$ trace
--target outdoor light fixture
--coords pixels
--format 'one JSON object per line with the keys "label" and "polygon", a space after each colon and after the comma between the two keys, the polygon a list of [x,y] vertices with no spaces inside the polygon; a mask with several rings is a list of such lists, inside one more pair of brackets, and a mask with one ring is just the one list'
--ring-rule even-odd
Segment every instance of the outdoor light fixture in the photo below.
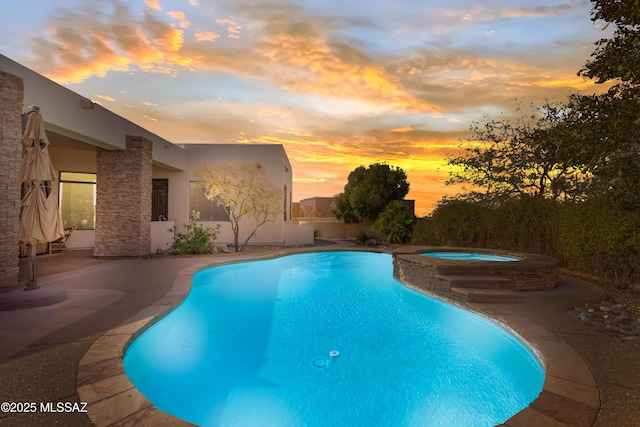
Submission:
{"label": "outdoor light fixture", "polygon": [[81,108],[87,110],[91,110],[95,109],[95,105],[96,105],[93,101],[89,100],[81,100],[80,102]]}

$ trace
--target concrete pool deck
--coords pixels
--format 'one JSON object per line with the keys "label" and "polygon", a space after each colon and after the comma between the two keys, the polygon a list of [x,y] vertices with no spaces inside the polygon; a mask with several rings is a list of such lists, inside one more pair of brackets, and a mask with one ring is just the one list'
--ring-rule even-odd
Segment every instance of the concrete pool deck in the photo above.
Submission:
{"label": "concrete pool deck", "polygon": [[[156,316],[179,303],[189,290],[192,273],[207,265],[289,253],[297,250],[283,250],[186,258],[128,259],[114,260],[93,258],[89,251],[40,257],[39,283],[63,285],[68,293],[68,300],[46,307],[0,312],[0,395],[2,401],[37,403],[58,402],[87,403],[87,412],[64,412],[0,413],[0,426],[51,425],[188,425],[155,409],[131,384],[122,369],[121,357],[123,348],[137,330]],[[546,364],[547,374],[544,391],[529,407],[507,422],[506,426],[631,426],[638,425],[640,390],[640,352],[637,348],[605,335],[570,317],[566,311],[572,306],[602,299],[603,291],[596,286],[576,279],[562,277],[559,287],[553,290],[527,293],[524,304],[469,304],[471,309],[483,312],[505,324],[537,347]]]}

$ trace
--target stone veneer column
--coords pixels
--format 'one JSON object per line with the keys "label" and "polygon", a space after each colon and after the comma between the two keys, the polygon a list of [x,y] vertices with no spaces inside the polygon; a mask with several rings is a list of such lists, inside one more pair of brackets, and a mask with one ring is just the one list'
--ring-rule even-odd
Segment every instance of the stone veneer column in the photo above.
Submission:
{"label": "stone veneer column", "polygon": [[21,119],[24,91],[24,84],[22,78],[0,71],[0,292],[8,291],[18,287],[19,261],[19,248],[17,244],[19,225],[20,201],[20,184],[17,180],[22,156],[21,133],[22,135]]}
{"label": "stone veneer column", "polygon": [[100,257],[138,257],[148,255],[151,251],[151,204],[152,182],[152,142],[142,137],[126,136],[126,150],[106,150],[101,148],[97,148],[97,178],[96,226],[94,255]]}

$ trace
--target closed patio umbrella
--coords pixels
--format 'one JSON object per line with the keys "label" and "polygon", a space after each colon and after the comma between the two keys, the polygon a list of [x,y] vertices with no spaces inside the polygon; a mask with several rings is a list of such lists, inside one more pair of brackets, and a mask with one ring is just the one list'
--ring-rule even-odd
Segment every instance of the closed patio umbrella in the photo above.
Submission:
{"label": "closed patio umbrella", "polygon": [[57,174],[51,162],[48,151],[49,142],[45,133],[43,120],[39,112],[39,108],[34,106],[28,114],[27,122],[22,141],[24,150],[21,167],[19,173],[19,179],[23,185],[22,210],[18,238],[18,245],[28,245],[28,277],[26,290],[38,288],[35,273],[37,267],[36,254],[36,247],[38,243],[47,243],[64,236],[63,226],[58,207],[58,195],[53,183],[57,180]]}

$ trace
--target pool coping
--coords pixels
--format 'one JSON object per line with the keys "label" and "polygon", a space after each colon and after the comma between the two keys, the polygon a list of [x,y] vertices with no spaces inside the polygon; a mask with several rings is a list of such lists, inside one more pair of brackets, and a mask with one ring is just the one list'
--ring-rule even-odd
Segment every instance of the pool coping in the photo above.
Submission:
{"label": "pool coping", "polygon": [[[299,250],[275,252],[267,255],[251,256],[238,260],[199,263],[185,268],[179,272],[169,292],[162,298],[99,337],[86,352],[78,364],[76,388],[80,402],[86,402],[87,415],[96,426],[147,424],[151,425],[182,426],[194,425],[159,410],[138,391],[125,374],[122,359],[128,345],[147,328],[169,313],[183,301],[190,291],[193,275],[208,267],[233,263],[269,259],[296,253],[345,250],[353,251],[359,248],[307,248]],[[531,347],[543,364],[545,371],[545,378],[542,392],[529,406],[500,425],[508,427],[542,425],[546,427],[561,426],[589,426],[593,424],[600,407],[600,394],[593,377],[587,365],[575,350],[545,329],[496,304],[462,304],[422,290],[401,281],[406,286],[489,318],[507,329]],[[372,252],[389,252],[371,248],[364,250]]]}

